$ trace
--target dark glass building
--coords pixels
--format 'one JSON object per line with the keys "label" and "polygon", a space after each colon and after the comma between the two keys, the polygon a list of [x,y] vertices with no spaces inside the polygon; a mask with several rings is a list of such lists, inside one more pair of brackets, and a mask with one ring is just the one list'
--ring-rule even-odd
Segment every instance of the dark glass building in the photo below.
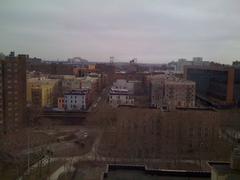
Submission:
{"label": "dark glass building", "polygon": [[236,105],[240,105],[240,69],[237,69],[230,66],[185,66],[184,73],[184,75],[187,80],[191,80],[196,82],[196,88],[197,96],[201,99],[202,99],[215,106],[216,107],[227,107]]}
{"label": "dark glass building", "polygon": [[236,68],[235,71],[235,80],[234,93],[234,97],[236,100],[238,106],[240,107],[240,67],[238,68]]}

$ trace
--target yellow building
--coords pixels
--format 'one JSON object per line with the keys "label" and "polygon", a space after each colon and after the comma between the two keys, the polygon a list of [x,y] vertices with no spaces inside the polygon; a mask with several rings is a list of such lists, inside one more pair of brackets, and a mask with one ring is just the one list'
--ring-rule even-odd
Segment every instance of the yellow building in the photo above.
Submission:
{"label": "yellow building", "polygon": [[27,80],[27,102],[34,105],[42,107],[51,106],[53,105],[53,98],[54,92],[56,89],[56,85],[57,87],[58,80],[54,79],[38,78],[32,78]]}

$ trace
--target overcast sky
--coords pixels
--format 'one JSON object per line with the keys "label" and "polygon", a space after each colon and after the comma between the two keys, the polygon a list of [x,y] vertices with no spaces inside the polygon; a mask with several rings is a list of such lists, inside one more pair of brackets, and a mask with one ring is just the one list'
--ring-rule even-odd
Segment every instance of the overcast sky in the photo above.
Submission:
{"label": "overcast sky", "polygon": [[108,61],[110,56],[114,56],[116,60],[128,60],[135,57],[141,62],[161,63],[173,60],[179,58],[186,58],[190,59],[194,56],[200,56],[207,60],[212,60],[223,63],[231,63],[233,60],[240,59],[240,0],[0,0],[0,52],[7,54],[10,50],[14,50],[18,53],[25,53],[45,59],[66,59],[70,57],[79,56],[87,59]]}

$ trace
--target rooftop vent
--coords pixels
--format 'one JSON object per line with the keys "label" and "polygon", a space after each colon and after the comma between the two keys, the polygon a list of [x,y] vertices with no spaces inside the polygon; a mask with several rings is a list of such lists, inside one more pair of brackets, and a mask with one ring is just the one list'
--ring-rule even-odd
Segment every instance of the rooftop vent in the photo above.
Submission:
{"label": "rooftop vent", "polygon": [[240,170],[240,146],[236,148],[234,148],[232,155],[231,164],[231,168],[235,170]]}

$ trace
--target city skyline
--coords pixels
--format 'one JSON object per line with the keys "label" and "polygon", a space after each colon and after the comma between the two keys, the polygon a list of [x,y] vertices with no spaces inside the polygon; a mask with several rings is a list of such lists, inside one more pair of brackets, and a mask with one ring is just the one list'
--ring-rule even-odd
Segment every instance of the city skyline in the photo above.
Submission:
{"label": "city skyline", "polygon": [[219,180],[240,179],[240,41],[239,0],[203,0],[199,1],[187,0],[67,0],[0,0],[0,180],[25,179],[31,180],[56,179],[60,180],[85,179],[113,180],[144,179],[154,180],[158,179]]}
{"label": "city skyline", "polygon": [[186,0],[181,2],[174,0],[166,2],[160,1],[106,1],[102,2],[96,1],[88,1],[84,0],[67,2],[63,1],[21,1],[21,4],[14,0],[12,1],[2,1],[0,8],[0,20],[1,24],[0,31],[1,44],[0,47],[1,51],[6,54],[12,50],[23,54],[27,53],[32,57],[39,57],[43,59],[55,60],[59,59],[61,60],[77,56],[87,59],[97,61],[108,61],[110,56],[114,56],[118,60],[129,60],[136,57],[140,63],[166,63],[179,58],[186,58],[190,60],[196,56],[202,56],[204,59],[226,64],[230,64],[234,61],[240,59],[239,46],[240,48],[240,38],[238,34],[240,27],[240,23],[238,20],[240,13],[238,9],[240,2],[236,0],[225,1],[223,0],[218,0],[195,2]]}

